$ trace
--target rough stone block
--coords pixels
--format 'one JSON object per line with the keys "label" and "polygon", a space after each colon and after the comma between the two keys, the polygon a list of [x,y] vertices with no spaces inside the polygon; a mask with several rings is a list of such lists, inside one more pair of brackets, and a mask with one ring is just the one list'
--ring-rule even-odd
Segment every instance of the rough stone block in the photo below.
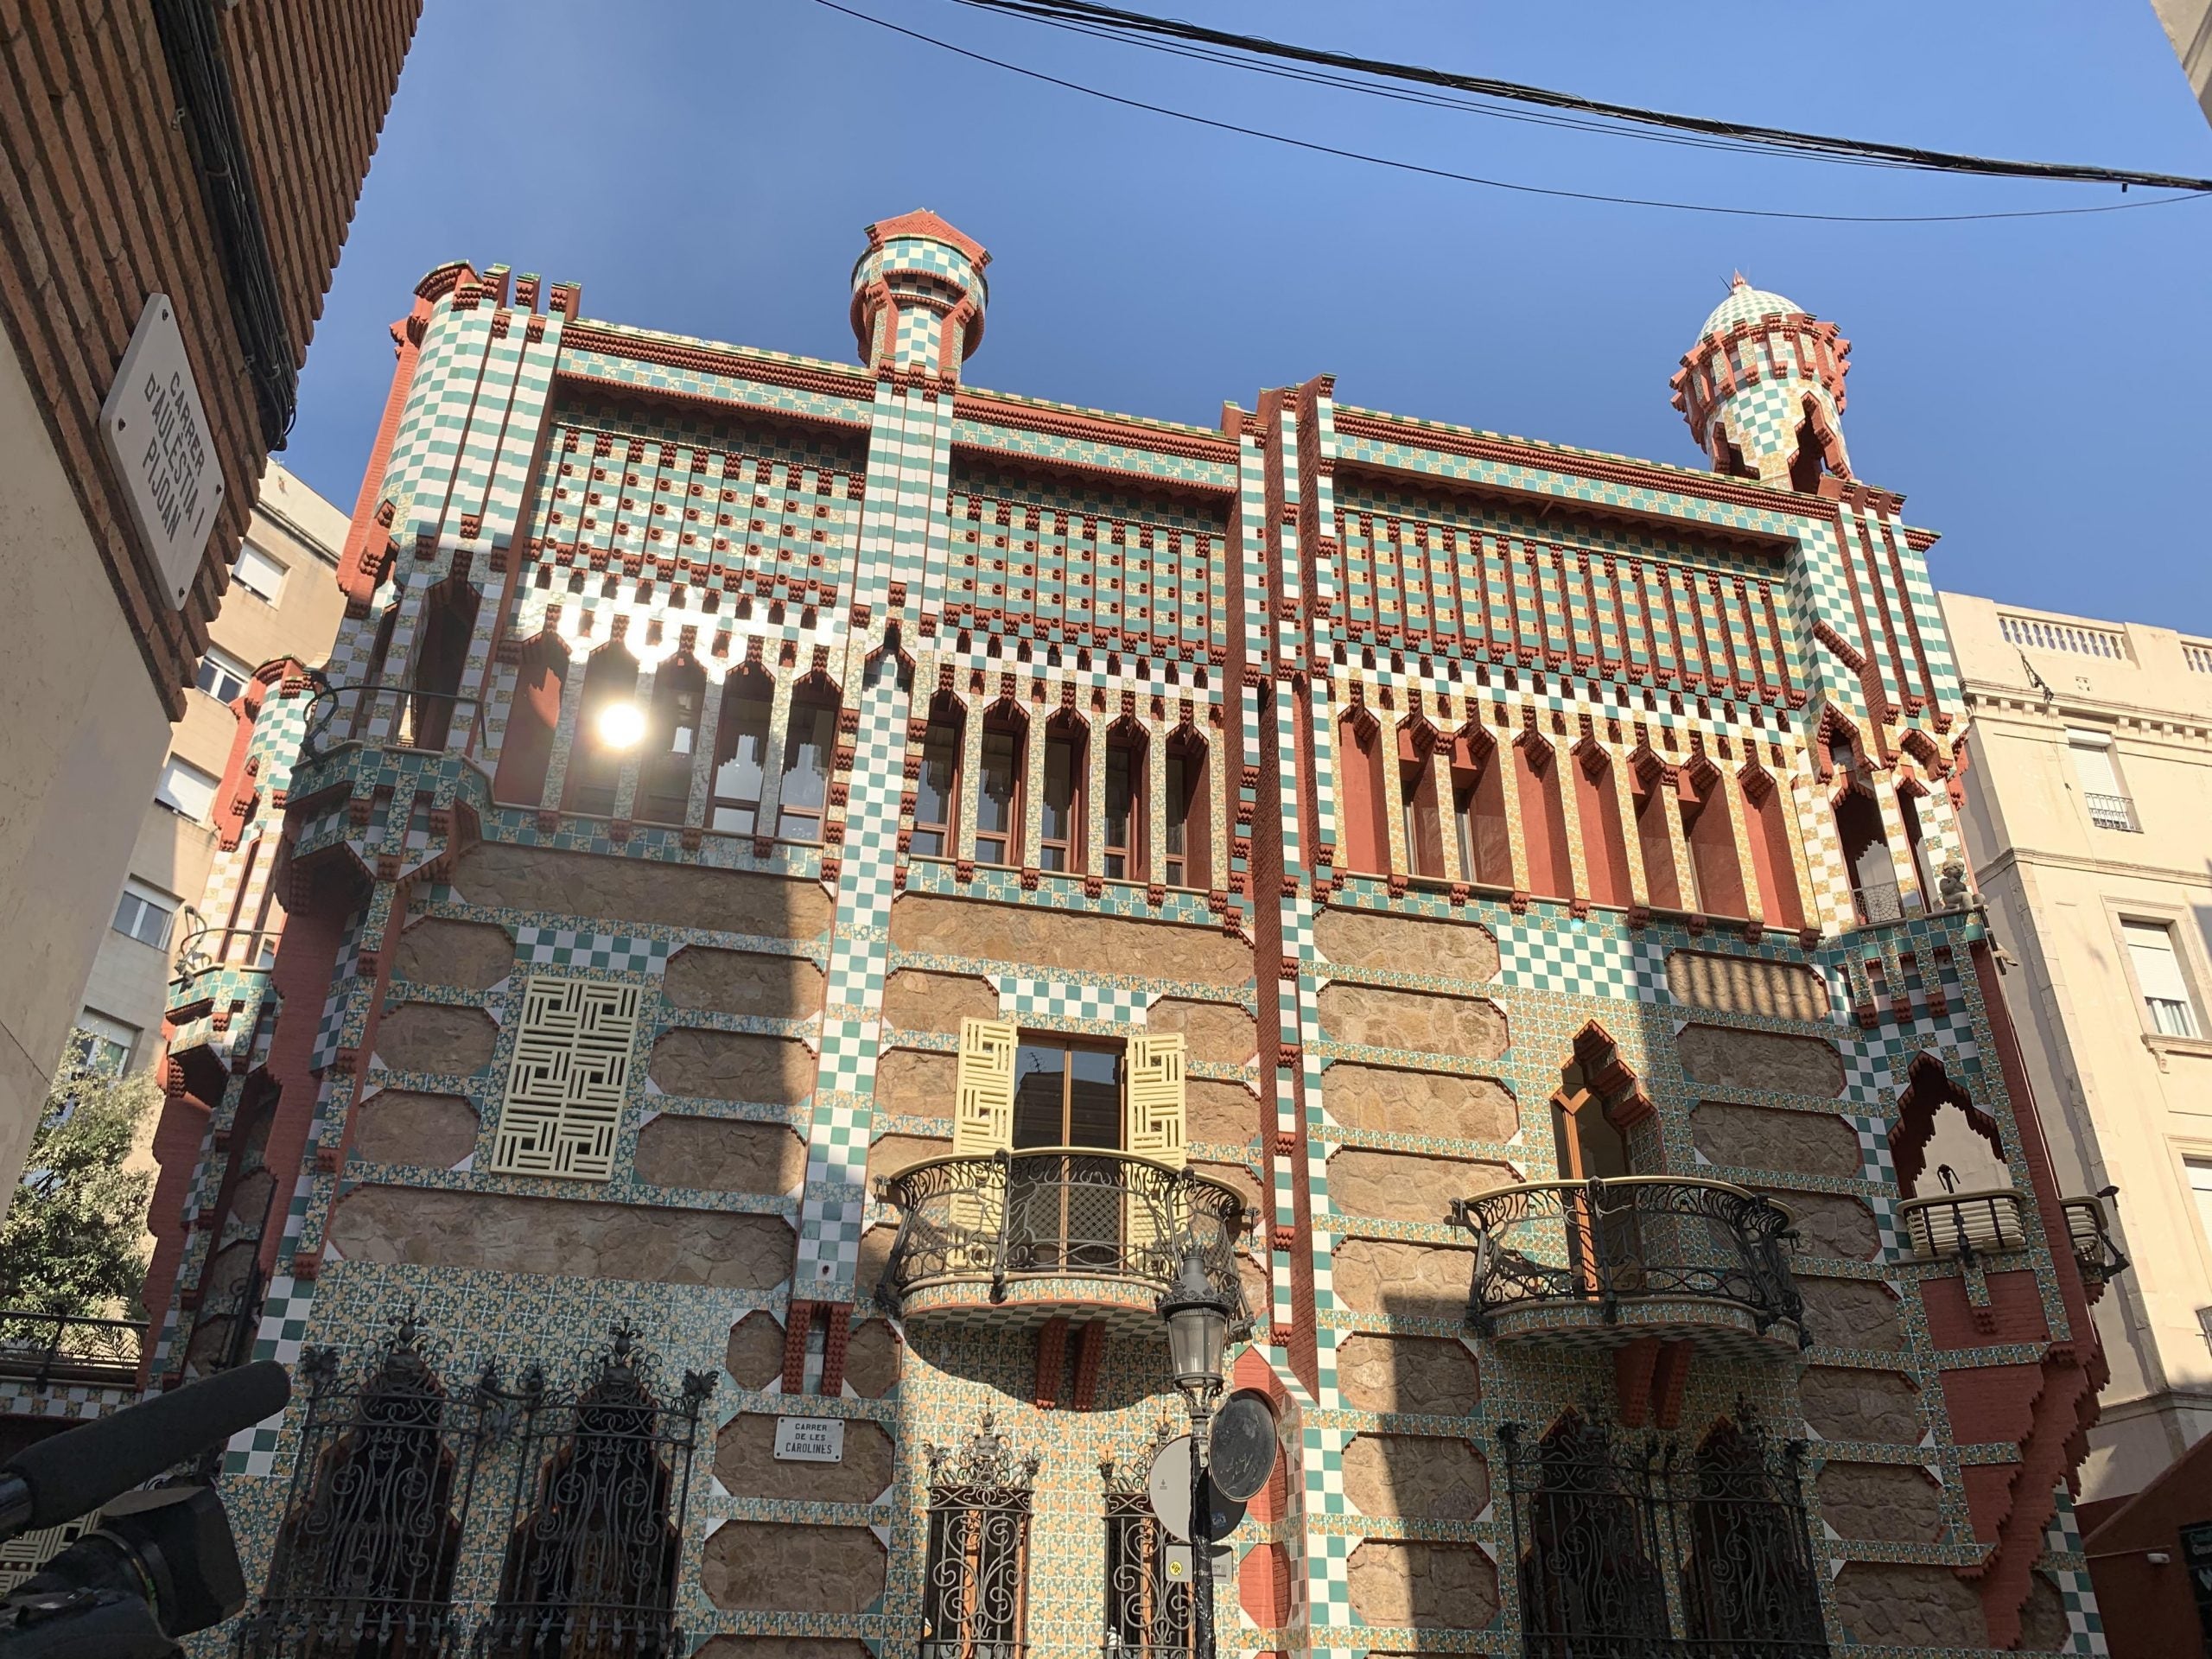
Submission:
{"label": "rough stone block", "polygon": [[956,1055],[893,1047],[880,1057],[875,1077],[874,1107],[879,1113],[950,1121],[957,1084],[957,1062]]}
{"label": "rough stone block", "polygon": [[1502,1164],[1356,1147],[1342,1147],[1329,1156],[1327,1168],[1330,1200],[1338,1214],[1412,1222],[1449,1224],[1452,1201],[1513,1184],[1519,1179],[1514,1169]]}
{"label": "rough stone block", "polygon": [[818,883],[756,873],[722,870],[630,857],[558,851],[486,842],[457,858],[451,882],[468,904],[588,917],[601,922],[650,923],[759,936],[811,939],[822,934],[832,922],[831,902]]}
{"label": "rough stone block", "polygon": [[1369,1626],[1478,1630],[1489,1624],[1498,1605],[1496,1572],[1487,1557],[1475,1545],[1369,1539],[1357,1548],[1346,1564],[1351,1606]]}
{"label": "rough stone block", "polygon": [[643,1207],[609,1203],[368,1185],[341,1198],[332,1216],[328,1237],[347,1260],[540,1274],[769,1290],[788,1279],[795,1243],[790,1224],[779,1217]]}
{"label": "rough stone block", "polygon": [[892,974],[886,982],[882,1017],[888,1027],[899,1030],[957,1033],[964,1018],[996,1020],[1001,1016],[998,990],[990,982],[974,976],[934,973],[917,969],[902,969]]}
{"label": "rough stone block", "polygon": [[1918,1446],[1923,1430],[1920,1417],[1920,1391],[1910,1378],[1897,1371],[1857,1371],[1828,1365],[1809,1366],[1797,1386],[1798,1399],[1804,1404],[1806,1426],[1825,1440],[1867,1440],[1894,1446]]}
{"label": "rough stone block", "polygon": [[1506,1020],[1495,1005],[1478,998],[1337,982],[1323,988],[1316,1002],[1325,1035],[1337,1042],[1444,1055],[1456,1058],[1491,1059],[1502,1055],[1508,1044]]}
{"label": "rough stone block", "polygon": [[1245,1311],[1257,1322],[1259,1339],[1264,1340],[1264,1333],[1273,1308],[1272,1287],[1268,1268],[1251,1250],[1239,1250],[1237,1256],[1237,1271],[1240,1290],[1245,1302]]}
{"label": "rough stone block", "polygon": [[1828,1018],[1829,1001],[1824,981],[1814,969],[1802,964],[1727,955],[1676,950],[1667,957],[1668,987],[1678,1002],[1726,1011],[1816,1021]]}
{"label": "rough stone block", "polygon": [[1318,915],[1315,929],[1316,946],[1328,963],[1339,965],[1416,971],[1486,982],[1498,971],[1499,958],[1496,943],[1487,930],[1471,922],[1449,921],[1331,906]]}
{"label": "rough stone block", "polygon": [[1798,1249],[1802,1254],[1872,1261],[1881,1253],[1879,1233],[1872,1211],[1861,1199],[1846,1195],[1774,1191],[1770,1195],[1795,1211],[1799,1238]]}
{"label": "rough stone block", "polygon": [[1946,1567],[1853,1561],[1847,1563],[1833,1584],[1834,1602],[1848,1640],[1863,1644],[1915,1648],[1984,1649],[1990,1643],[1977,1589]]}
{"label": "rough stone block", "polygon": [[728,1521],[718,1528],[707,1540],[701,1573],[701,1587],[715,1605],[728,1610],[753,1609],[839,1614],[861,1613],[882,1595],[887,1555],[873,1532],[864,1528],[807,1525],[780,1522]]}
{"label": "rough stone block", "polygon": [[898,1385],[900,1364],[900,1347],[895,1334],[887,1319],[868,1319],[852,1326],[847,1347],[844,1377],[856,1396],[877,1400],[887,1395]]}
{"label": "rough stone block", "polygon": [[1713,1164],[1732,1168],[1858,1179],[1863,1169],[1856,1130],[1840,1116],[1709,1102],[1700,1103],[1690,1118],[1694,1144]]}
{"label": "rough stone block", "polygon": [[658,1185],[700,1190],[780,1194],[791,1192],[804,1181],[806,1145],[796,1133],[783,1124],[662,1113],[639,1131],[634,1168],[639,1179]]}
{"label": "rough stone block", "polygon": [[1472,1281],[1474,1257],[1473,1250],[1390,1240],[1354,1238],[1339,1241],[1333,1254],[1333,1282],[1337,1296],[1356,1311],[1367,1313],[1459,1320],[1465,1319]]}
{"label": "rough stone block", "polygon": [[1345,1128],[1494,1142],[1509,1141],[1519,1126],[1518,1105],[1510,1090],[1497,1080],[1356,1064],[1338,1060],[1325,1071],[1323,1098],[1328,1115]]}
{"label": "rough stone block", "polygon": [[746,1412],[733,1417],[716,1435],[714,1472],[734,1496],[852,1504],[869,1503],[891,1484],[895,1462],[893,1439],[878,1425],[857,1419],[846,1421],[842,1460],[837,1464],[776,1460],[772,1455],[778,1418],[771,1414]]}
{"label": "rough stone block", "polygon": [[671,1002],[679,1007],[784,1019],[808,1019],[822,1010],[824,981],[821,970],[809,959],[690,945],[677,951],[667,964],[662,988]]}
{"label": "rough stone block", "polygon": [[1812,1037],[1701,1025],[1687,1026],[1675,1039],[1677,1058],[1686,1075],[1697,1082],[1719,1088],[1771,1090],[1831,1097],[1841,1092],[1844,1078],[1841,1058],[1832,1043]]}
{"label": "rough stone block", "polygon": [[460,1077],[477,1073],[490,1065],[499,1028],[481,1009],[408,1001],[390,1009],[381,1017],[374,1039],[374,1058],[388,1071]]}
{"label": "rough stone block", "polygon": [[1257,1052],[1255,1020],[1239,1007],[1166,997],[1153,1003],[1147,1013],[1147,1028],[1161,1034],[1181,1033],[1185,1037],[1190,1058],[1208,1063],[1242,1065],[1250,1061]]}
{"label": "rough stone block", "polygon": [[515,941],[505,928],[496,925],[429,917],[404,929],[393,962],[394,977],[420,984],[483,989],[507,977],[515,967]]}
{"label": "rough stone block", "polygon": [[785,1341],[784,1327],[775,1316],[764,1309],[749,1313],[732,1328],[726,1354],[726,1369],[735,1380],[747,1388],[760,1389],[781,1375]]}
{"label": "rough stone block", "polygon": [[798,1103],[812,1091],[819,1071],[817,1058],[798,1039],[704,1029],[680,1028],[665,1033],[653,1050],[649,1075],[665,1093],[674,1096],[788,1105]]}
{"label": "rough stone block", "polygon": [[1896,1298],[1881,1284],[1866,1281],[1828,1279],[1799,1275],[1798,1283],[1805,1306],[1807,1323],[1815,1343],[1827,1346],[1890,1351],[1904,1349],[1905,1339]]}
{"label": "rough stone block", "polygon": [[1344,1450],[1342,1466],[1344,1493],[1363,1515],[1376,1518],[1472,1521],[1489,1500],[1490,1481],[1486,1463],[1469,1441],[1455,1438],[1363,1433],[1351,1440]]}
{"label": "rough stone block", "polygon": [[1242,1146],[1249,1144],[1261,1130],[1261,1106],[1253,1094],[1241,1084],[1214,1080],[1195,1079],[1186,1082],[1186,1136],[1194,1144]]}
{"label": "rough stone block", "polygon": [[1357,1408],[1376,1412],[1461,1416],[1472,1413],[1481,1398],[1476,1359],[1461,1343],[1447,1338],[1360,1332],[1342,1342],[1338,1350],[1338,1384],[1346,1402]]}
{"label": "rough stone block", "polygon": [[871,1182],[876,1178],[892,1175],[917,1163],[951,1154],[951,1140],[896,1135],[880,1137],[868,1147],[868,1171]]}
{"label": "rough stone block", "polygon": [[1213,928],[909,893],[893,902],[890,925],[892,944],[903,952],[1026,964],[1033,968],[1096,969],[1104,964],[1155,964],[1162,976],[1200,982],[1243,986],[1254,978],[1252,947]]}
{"label": "rough stone block", "polygon": [[1821,1516],[1845,1539],[1914,1543],[1936,1541],[1942,1530],[1939,1489],[1921,1469],[1906,1465],[1840,1462],[1827,1464],[1816,1481]]}
{"label": "rough stone block", "polygon": [[2028,1596],[2021,1610],[2021,1634],[2017,1651],[2043,1653],[2071,1651],[2071,1634],[2064,1603],[2058,1590],[2041,1571],[2031,1573]]}
{"label": "rough stone block", "polygon": [[856,1299],[864,1301],[871,1297],[880,1281],[896,1237],[896,1224],[881,1223],[867,1228],[863,1232],[859,1244],[855,1279]]}
{"label": "rough stone block", "polygon": [[349,1145],[352,1156],[365,1163],[448,1169],[471,1154],[475,1147],[480,1122],[471,1102],[457,1095],[387,1090],[366,1097],[354,1110]]}

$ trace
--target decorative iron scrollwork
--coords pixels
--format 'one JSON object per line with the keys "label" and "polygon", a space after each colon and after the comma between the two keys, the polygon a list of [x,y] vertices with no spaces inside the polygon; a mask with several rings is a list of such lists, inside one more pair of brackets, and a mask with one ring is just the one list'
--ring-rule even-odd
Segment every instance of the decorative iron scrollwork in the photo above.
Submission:
{"label": "decorative iron scrollwork", "polygon": [[1177,1433],[1173,1422],[1161,1421],[1152,1444],[1132,1468],[1121,1465],[1109,1458],[1100,1464],[1106,1507],[1103,1653],[1127,1659],[1186,1659],[1193,1649],[1195,1608],[1192,1580],[1187,1570],[1179,1577],[1169,1572],[1170,1540],[1151,1508],[1147,1486],[1151,1460]]}
{"label": "decorative iron scrollwork", "polygon": [[1020,1659],[1026,1652],[1026,1608],[1029,1537],[1038,1456],[1018,1457],[986,1413],[973,1437],[957,1451],[929,1444],[924,1448],[930,1467],[929,1537],[919,1649],[921,1659]]}

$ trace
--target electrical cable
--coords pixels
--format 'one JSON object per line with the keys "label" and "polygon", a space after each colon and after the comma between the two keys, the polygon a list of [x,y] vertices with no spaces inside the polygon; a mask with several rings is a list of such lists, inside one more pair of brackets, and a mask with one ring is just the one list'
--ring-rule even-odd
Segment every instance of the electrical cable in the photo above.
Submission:
{"label": "electrical cable", "polygon": [[[1969,173],[1985,176],[2133,185],[2192,191],[2212,191],[2212,178],[2152,173],[2092,164],[2015,161],[1804,132],[1615,104],[1528,85],[1292,44],[1099,4],[1093,0],[956,0],[956,3],[1062,27],[1077,26],[1134,44],[1154,45],[1171,41],[1325,67],[1332,70],[1400,80],[1764,147],[1821,159],[1872,160],[1925,170]],[[1263,67],[1235,57],[1227,60],[1257,71]]]}
{"label": "electrical cable", "polygon": [[[2141,200],[2064,208],[2008,210],[1937,214],[1846,214],[1745,207],[1649,198],[1538,186],[1471,174],[1353,149],[1216,118],[1116,93],[978,52],[830,0],[813,0],[825,9],[990,67],[1120,105],[1223,131],[1262,139],[1313,152],[1432,177],[1521,194],[1611,205],[1639,207],[1732,217],[1847,224],[1913,224],[1961,223],[2100,214],[2203,199],[2194,192],[2212,189],[2212,181],[2182,181],[2185,193]],[[990,5],[997,0],[958,0],[958,3]]]}

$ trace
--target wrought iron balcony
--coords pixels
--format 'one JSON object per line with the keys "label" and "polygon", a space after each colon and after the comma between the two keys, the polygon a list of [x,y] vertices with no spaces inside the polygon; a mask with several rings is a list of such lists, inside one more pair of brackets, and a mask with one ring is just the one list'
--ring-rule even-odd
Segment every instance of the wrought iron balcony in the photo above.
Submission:
{"label": "wrought iron balcony", "polygon": [[1809,1344],[1800,1294],[1786,1260],[1794,1217],[1786,1205],[1726,1182],[1673,1175],[1518,1184],[1453,1204],[1454,1219],[1474,1233],[1478,1245],[1468,1316],[1478,1330],[1494,1339],[1550,1341],[1575,1345],[1614,1345],[1646,1337],[1694,1339],[1710,1346],[1767,1353],[1777,1344]]}
{"label": "wrought iron balcony", "polygon": [[299,754],[300,764],[315,760],[351,742],[368,742],[387,747],[436,753],[445,750],[455,734],[465,733],[474,719],[479,701],[476,697],[419,689],[401,682],[383,680],[333,684],[313,676],[316,688],[306,714]]}
{"label": "wrought iron balcony", "polygon": [[1980,1253],[2018,1249],[2025,1243],[2022,1213],[2023,1194],[2008,1187],[1942,1194],[1904,1200],[1897,1205],[1900,1230],[1911,1241],[1916,1255],[1930,1259],[1953,1255],[1969,1262]]}
{"label": "wrought iron balcony", "polygon": [[943,1158],[913,1166],[878,1182],[878,1197],[901,1211],[900,1224],[877,1294],[885,1305],[911,1323],[921,1316],[988,1313],[995,1325],[1037,1323],[1075,1313],[1146,1336],[1161,1334],[1155,1302],[1173,1284],[1185,1256],[1196,1251],[1212,1285],[1230,1300],[1238,1335],[1250,1325],[1236,1272],[1236,1243],[1249,1223],[1243,1198],[1235,1189],[1191,1172],[1116,1152],[1061,1147]]}
{"label": "wrought iron balcony", "polygon": [[34,1389],[63,1385],[130,1387],[137,1379],[146,1329],[145,1322],[79,1317],[14,1309],[0,1311],[0,1376],[29,1380]]}
{"label": "wrought iron balcony", "polygon": [[2134,817],[2131,799],[2128,796],[2085,791],[2084,798],[2091,822],[2094,827],[2139,834],[2140,827]]}
{"label": "wrought iron balcony", "polygon": [[2116,1194],[2117,1188],[2107,1187],[2100,1194],[2062,1199],[2073,1251],[2090,1301],[2098,1300],[2109,1281],[2130,1267],[2130,1261],[2118,1248],[2110,1233],[2110,1223],[2103,1200]]}

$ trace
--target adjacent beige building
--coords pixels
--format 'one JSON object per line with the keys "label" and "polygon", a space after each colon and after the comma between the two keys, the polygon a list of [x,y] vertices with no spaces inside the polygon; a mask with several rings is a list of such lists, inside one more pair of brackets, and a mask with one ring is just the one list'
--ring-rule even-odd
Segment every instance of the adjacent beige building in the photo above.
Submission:
{"label": "adjacent beige building", "polygon": [[1974,725],[1964,819],[1968,848],[1998,938],[2016,961],[2006,974],[2009,997],[2064,1191],[2118,1186],[2125,1247],[2135,1267],[2096,1307],[2112,1373],[2083,1475],[2085,1500],[2135,1492],[2212,1427],[2212,642],[2160,628],[2049,614],[1948,594],[1942,601]]}
{"label": "adjacent beige building", "polygon": [[[333,578],[347,527],[347,517],[273,460],[268,463],[247,534],[232,567],[231,587],[161,766],[153,772],[123,888],[105,909],[89,905],[83,919],[100,934],[77,1023],[100,1045],[99,1058],[119,1069],[138,1069],[159,1058],[161,1027],[173,964],[202,924],[219,931],[254,927],[254,918],[207,914],[203,898],[220,837],[211,816],[242,724],[236,702],[257,668],[283,657],[315,665],[327,658],[343,611],[343,595]],[[223,944],[240,960],[254,944],[233,931]]]}
{"label": "adjacent beige building", "polygon": [[2153,0],[2153,7],[2208,120],[2212,120],[2212,0]]}

